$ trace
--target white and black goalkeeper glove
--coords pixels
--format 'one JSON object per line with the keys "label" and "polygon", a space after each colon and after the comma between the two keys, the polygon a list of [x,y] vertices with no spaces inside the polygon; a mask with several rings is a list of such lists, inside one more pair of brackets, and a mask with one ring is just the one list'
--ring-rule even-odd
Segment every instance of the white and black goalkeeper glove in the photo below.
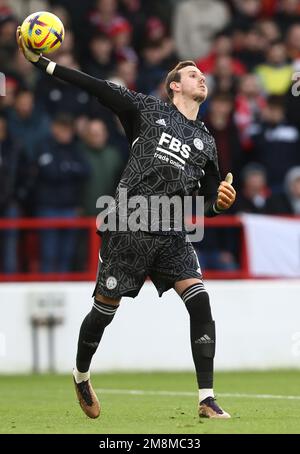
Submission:
{"label": "white and black goalkeeper glove", "polygon": [[38,62],[41,56],[41,54],[36,54],[25,45],[24,40],[21,33],[21,28],[22,27],[18,26],[16,32],[16,38],[19,49],[23,54],[26,59],[31,62],[34,63]]}

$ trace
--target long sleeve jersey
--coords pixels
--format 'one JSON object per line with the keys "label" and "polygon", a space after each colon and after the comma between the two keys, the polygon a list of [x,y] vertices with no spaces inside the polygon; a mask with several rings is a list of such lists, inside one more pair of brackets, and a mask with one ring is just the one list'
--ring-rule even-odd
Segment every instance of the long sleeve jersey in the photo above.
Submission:
{"label": "long sleeve jersey", "polygon": [[[164,102],[154,97],[135,92],[110,82],[97,79],[79,71],[56,65],[53,72],[54,76],[80,87],[98,99],[100,103],[114,112],[119,118],[125,131],[130,148],[129,158],[122,175],[117,190],[116,199],[121,188],[126,188],[128,197],[137,196],[167,196],[171,197],[177,195],[181,197],[192,195],[197,189],[199,194],[205,196],[205,216],[215,216],[214,203],[217,197],[217,191],[220,181],[216,146],[213,138],[201,120],[188,120],[174,105]],[[49,63],[48,59],[41,57],[36,66],[45,71]]]}

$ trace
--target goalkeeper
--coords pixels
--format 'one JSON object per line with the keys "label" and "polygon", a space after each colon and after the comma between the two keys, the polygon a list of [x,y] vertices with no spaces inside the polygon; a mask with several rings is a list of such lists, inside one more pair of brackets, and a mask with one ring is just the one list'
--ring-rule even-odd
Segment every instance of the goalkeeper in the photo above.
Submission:
{"label": "goalkeeper", "polygon": [[[197,118],[200,105],[207,97],[205,77],[192,61],[180,62],[166,77],[166,89],[170,100],[169,104],[153,97],[134,92],[110,82],[97,79],[76,70],[61,66],[25,48],[19,27],[17,33],[18,44],[25,57],[42,71],[84,89],[117,115],[123,125],[130,148],[130,155],[116,192],[116,206],[120,201],[120,190],[127,190],[129,196],[178,196],[182,198],[200,188],[200,195],[204,196],[204,215],[214,216],[227,210],[234,202],[236,194],[232,184],[232,177],[229,173],[224,181],[220,181],[215,141],[201,120]],[[79,335],[76,363],[73,374],[76,393],[82,409],[90,418],[97,418],[100,413],[100,405],[90,380],[90,365],[106,327],[112,322],[123,296],[136,297],[147,276],[151,278],[160,295],[172,288],[180,295],[190,316],[190,338],[199,391],[198,415],[210,418],[227,418],[231,416],[216,403],[213,388],[213,367],[216,341],[215,326],[211,312],[209,296],[205,288],[196,254],[184,231],[178,232],[174,227],[166,231],[107,231],[103,234],[98,274],[94,294],[94,305],[83,321]],[[177,224],[172,218],[171,226]]]}

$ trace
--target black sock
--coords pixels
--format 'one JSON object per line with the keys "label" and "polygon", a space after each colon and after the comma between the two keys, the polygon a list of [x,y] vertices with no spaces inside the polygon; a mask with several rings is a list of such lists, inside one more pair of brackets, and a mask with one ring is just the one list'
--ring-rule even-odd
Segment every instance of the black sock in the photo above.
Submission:
{"label": "black sock", "polygon": [[192,353],[196,371],[198,385],[199,389],[208,388],[213,388],[213,373],[214,365],[215,343],[215,325],[212,319],[208,293],[206,291],[203,284],[201,283],[193,285],[184,291],[181,297],[185,303],[187,309],[190,315],[190,336]]}
{"label": "black sock", "polygon": [[96,300],[91,311],[85,318],[82,323],[79,335],[76,362],[76,367],[79,372],[88,372],[92,358],[97,349],[105,329],[111,322],[117,310],[118,306],[109,305]]}

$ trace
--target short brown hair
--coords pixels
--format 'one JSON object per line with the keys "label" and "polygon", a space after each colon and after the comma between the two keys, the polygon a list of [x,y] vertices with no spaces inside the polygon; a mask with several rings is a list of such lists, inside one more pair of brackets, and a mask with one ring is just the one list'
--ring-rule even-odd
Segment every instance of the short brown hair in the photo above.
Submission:
{"label": "short brown hair", "polygon": [[165,86],[167,93],[168,96],[171,101],[173,100],[174,94],[173,90],[170,87],[170,83],[174,81],[176,82],[180,82],[180,75],[179,71],[185,67],[190,66],[192,66],[197,67],[197,66],[195,62],[191,60],[185,60],[187,61],[182,61],[177,64],[176,67],[171,70],[168,74],[166,78]]}

